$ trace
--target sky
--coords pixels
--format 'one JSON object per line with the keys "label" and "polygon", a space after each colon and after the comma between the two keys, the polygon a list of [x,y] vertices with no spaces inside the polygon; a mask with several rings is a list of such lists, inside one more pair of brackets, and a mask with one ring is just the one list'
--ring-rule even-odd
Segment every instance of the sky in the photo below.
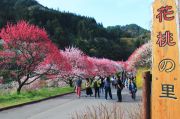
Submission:
{"label": "sky", "polygon": [[52,8],[57,10],[75,13],[78,15],[93,17],[98,23],[102,23],[105,27],[109,26],[122,25],[132,24],[136,24],[146,29],[150,30],[151,26],[151,17],[152,19],[151,7],[153,0],[37,0],[39,3],[49,8]]}

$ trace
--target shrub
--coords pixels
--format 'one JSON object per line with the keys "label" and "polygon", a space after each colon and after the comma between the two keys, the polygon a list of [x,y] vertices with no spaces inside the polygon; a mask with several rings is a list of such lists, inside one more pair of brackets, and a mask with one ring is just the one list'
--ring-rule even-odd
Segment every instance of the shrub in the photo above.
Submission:
{"label": "shrub", "polygon": [[72,114],[72,119],[142,119],[141,106],[138,105],[138,109],[132,109],[134,110],[128,109],[124,109],[127,107],[123,107],[120,103],[114,103],[113,105],[109,104],[105,105],[107,104],[101,104],[97,106],[88,107],[88,105],[85,110],[85,111],[78,113],[80,112],[76,112]]}

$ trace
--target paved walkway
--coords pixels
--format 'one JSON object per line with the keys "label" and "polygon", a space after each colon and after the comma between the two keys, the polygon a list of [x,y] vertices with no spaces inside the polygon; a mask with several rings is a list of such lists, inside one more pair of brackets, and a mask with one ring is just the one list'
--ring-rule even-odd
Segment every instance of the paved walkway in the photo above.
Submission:
{"label": "paved walkway", "polygon": [[[71,119],[72,114],[75,112],[81,111],[85,109],[86,106],[98,105],[103,104],[112,104],[112,105],[116,102],[117,98],[116,94],[116,90],[112,90],[113,94],[113,100],[107,99],[109,100],[105,100],[103,95],[102,94],[100,99],[96,99],[93,97],[85,97],[85,92],[82,93],[82,97],[79,99],[74,95],[76,94],[71,94],[53,99],[52,99],[38,103],[17,108],[12,109],[0,112],[0,119]],[[138,106],[141,102],[141,92],[143,91],[138,91],[137,93],[137,97],[136,101],[132,100],[129,93],[127,89],[124,89],[122,93],[123,98],[123,102],[119,104],[124,108],[133,109],[133,110],[138,109]]]}

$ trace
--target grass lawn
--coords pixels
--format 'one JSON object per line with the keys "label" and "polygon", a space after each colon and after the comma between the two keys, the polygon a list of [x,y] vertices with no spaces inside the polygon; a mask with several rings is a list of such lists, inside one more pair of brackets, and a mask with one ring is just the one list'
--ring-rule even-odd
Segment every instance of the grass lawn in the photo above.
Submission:
{"label": "grass lawn", "polygon": [[74,88],[70,87],[59,87],[55,88],[42,88],[42,89],[25,92],[25,91],[23,92],[22,90],[21,94],[17,95],[16,92],[12,93],[4,93],[4,95],[1,91],[0,94],[0,108],[11,106],[24,103],[33,101],[49,97],[57,95],[62,94],[68,93],[73,91]]}

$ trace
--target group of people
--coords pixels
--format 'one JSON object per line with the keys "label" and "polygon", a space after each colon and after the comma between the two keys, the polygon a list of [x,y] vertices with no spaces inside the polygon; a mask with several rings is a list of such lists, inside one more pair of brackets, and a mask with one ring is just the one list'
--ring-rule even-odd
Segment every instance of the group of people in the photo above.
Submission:
{"label": "group of people", "polygon": [[86,86],[86,96],[92,96],[93,94],[92,88],[94,88],[94,94],[95,98],[100,98],[100,93],[104,93],[105,91],[105,99],[107,99],[109,93],[110,98],[112,99],[111,84],[110,78],[108,76],[106,79],[102,77],[95,77],[95,78],[94,80],[86,79],[85,88]]}
{"label": "group of people", "polygon": [[[122,95],[121,93],[124,87],[127,87],[129,90],[133,99],[135,99],[135,94],[137,90],[137,88],[135,82],[135,77],[126,77],[118,75],[116,76],[109,77],[103,78],[105,77],[99,77],[97,76],[93,79],[86,78],[85,86],[86,90],[86,97],[89,96],[93,96],[93,88],[94,90],[94,97],[96,98],[100,98],[100,94],[103,93],[105,93],[105,99],[107,100],[109,94],[110,99],[113,99],[111,89],[111,87],[113,84],[117,91],[117,94],[118,102],[122,102]],[[81,94],[81,89],[82,81],[83,80],[79,79],[77,80],[76,81],[76,93],[79,98],[80,98]],[[128,84],[125,83],[128,82]]]}

